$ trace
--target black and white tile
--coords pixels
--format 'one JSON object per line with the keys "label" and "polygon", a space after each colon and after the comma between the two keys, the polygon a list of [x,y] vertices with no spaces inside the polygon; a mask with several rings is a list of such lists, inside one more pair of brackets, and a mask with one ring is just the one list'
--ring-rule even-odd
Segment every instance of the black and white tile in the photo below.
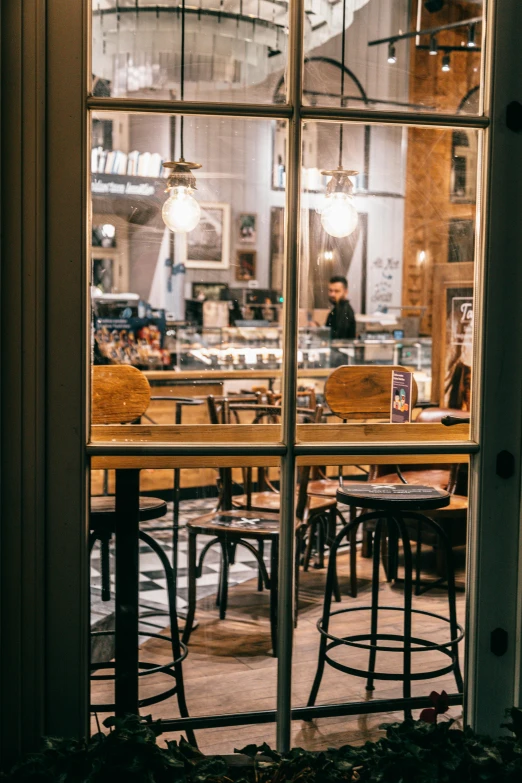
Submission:
{"label": "black and white tile", "polygon": [[[168,627],[168,598],[165,575],[157,555],[144,543],[140,541],[140,607],[148,613],[158,609],[159,615],[147,617],[147,623],[160,629]],[[188,576],[187,559],[188,539],[186,524],[189,519],[193,519],[215,509],[216,499],[181,501],[180,506],[177,569],[177,610],[182,616],[187,606],[187,588]],[[101,579],[99,545],[97,543],[91,557],[91,628],[97,629],[106,627],[114,613],[114,589],[110,599],[107,603],[101,600]],[[220,549],[218,545],[210,548],[205,557],[201,576],[197,581],[197,600],[217,593],[219,581],[220,559]],[[169,502],[167,514],[160,519],[142,523],[140,528],[151,535],[161,546],[172,564],[172,540],[173,506]],[[229,568],[229,587],[257,577],[258,570],[256,558],[244,547],[238,547],[234,564]],[[114,587],[114,542],[110,544],[110,577],[112,589]],[[208,536],[198,535],[197,540],[198,555],[209,540]],[[269,566],[270,547],[267,543],[264,553],[265,563]]]}

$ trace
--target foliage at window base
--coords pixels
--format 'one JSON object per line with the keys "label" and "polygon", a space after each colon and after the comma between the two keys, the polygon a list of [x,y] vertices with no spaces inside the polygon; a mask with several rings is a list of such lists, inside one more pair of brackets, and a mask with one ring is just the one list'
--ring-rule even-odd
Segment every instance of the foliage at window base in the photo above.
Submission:
{"label": "foliage at window base", "polygon": [[502,783],[519,783],[522,779],[522,711],[514,709],[509,711],[511,722],[505,726],[515,734],[494,739],[476,734],[470,729],[456,730],[451,720],[440,723],[410,720],[386,726],[386,736],[374,743],[368,742],[362,747],[347,746],[317,753],[294,749],[284,756],[266,746],[249,745],[237,752],[243,753],[244,764],[231,764],[226,758],[205,756],[183,740],[160,747],[156,740],[161,731],[161,723],[133,716],[120,720],[109,718],[104,725],[112,730],[107,734],[98,733],[88,740],[47,739],[41,752],[30,755],[1,778],[8,783],[45,783],[50,780],[65,783],[199,783],[337,783],[343,781],[358,781],[362,783]]}

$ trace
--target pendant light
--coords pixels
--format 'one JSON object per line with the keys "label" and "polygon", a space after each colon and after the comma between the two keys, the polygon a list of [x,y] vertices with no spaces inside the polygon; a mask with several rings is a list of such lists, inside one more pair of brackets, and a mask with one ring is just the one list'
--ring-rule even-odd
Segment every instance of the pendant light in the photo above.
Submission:
{"label": "pendant light", "polygon": [[[197,189],[195,177],[192,170],[201,168],[201,164],[185,161],[184,156],[184,118],[181,114],[180,121],[180,158],[176,161],[164,162],[164,167],[171,170],[167,183],[166,193],[170,194],[162,209],[162,217],[166,226],[175,233],[187,233],[191,231],[198,225],[201,215],[201,210],[199,204],[192,194]],[[183,102],[184,95],[185,41],[185,0],[182,0],[181,11],[181,62],[180,85],[180,97]]]}
{"label": "pendant light", "polygon": [[[341,238],[351,235],[357,227],[358,221],[358,214],[353,201],[353,184],[349,177],[357,175],[357,171],[345,170],[342,165],[343,147],[343,125],[341,122],[339,138],[339,164],[336,170],[322,170],[322,175],[330,177],[326,190],[324,202],[320,212],[322,228],[331,236]],[[341,108],[344,104],[345,56],[346,14],[346,0],[343,0],[342,43],[341,70]]]}

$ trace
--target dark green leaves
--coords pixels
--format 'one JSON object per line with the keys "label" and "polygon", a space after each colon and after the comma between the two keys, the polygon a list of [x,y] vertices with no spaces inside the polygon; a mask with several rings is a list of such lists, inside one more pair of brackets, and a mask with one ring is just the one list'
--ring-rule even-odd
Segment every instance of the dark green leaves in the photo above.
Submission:
{"label": "dark green leaves", "polygon": [[[162,730],[160,722],[135,716],[122,719],[109,718],[103,723],[110,733],[97,733],[88,741],[47,738],[40,753],[29,755],[2,778],[9,783],[142,783],[356,783],[510,783],[522,783],[522,711],[513,709],[508,712],[511,722],[505,725],[516,735],[494,739],[478,735],[470,729],[455,730],[451,721],[432,723],[411,720],[386,726],[386,736],[374,743],[368,742],[362,747],[347,746],[318,753],[296,748],[283,756],[266,745],[250,744],[238,751],[250,760],[247,764],[228,764],[225,758],[205,756],[182,739],[159,745],[156,741]],[[433,708],[440,715],[448,708],[442,695],[438,699]]]}

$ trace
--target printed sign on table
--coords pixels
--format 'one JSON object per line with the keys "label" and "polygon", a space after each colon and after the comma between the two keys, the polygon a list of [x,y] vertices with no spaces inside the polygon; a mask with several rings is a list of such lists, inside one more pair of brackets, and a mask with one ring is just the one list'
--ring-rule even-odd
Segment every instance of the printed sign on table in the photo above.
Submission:
{"label": "printed sign on table", "polygon": [[392,371],[392,378],[391,401],[391,423],[411,423],[412,373],[408,372]]}

